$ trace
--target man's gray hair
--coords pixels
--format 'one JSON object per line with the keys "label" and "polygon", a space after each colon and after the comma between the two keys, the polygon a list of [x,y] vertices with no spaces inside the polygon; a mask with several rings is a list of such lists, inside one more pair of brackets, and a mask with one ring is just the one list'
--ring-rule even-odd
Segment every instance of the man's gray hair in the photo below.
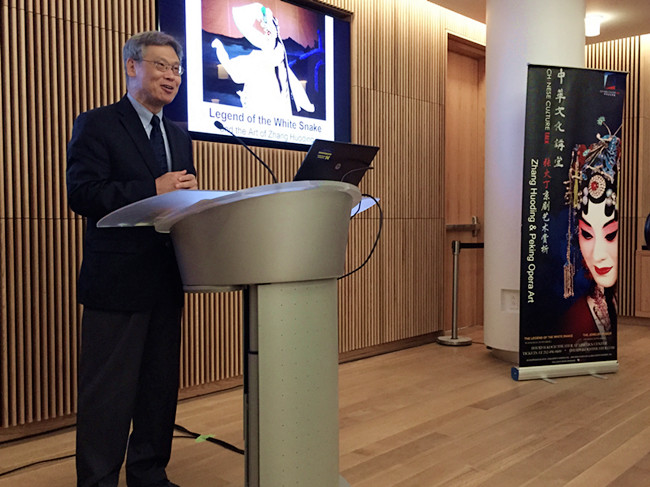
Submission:
{"label": "man's gray hair", "polygon": [[172,36],[164,32],[158,31],[148,31],[136,34],[129,38],[124,45],[123,50],[123,60],[126,71],[126,63],[129,58],[139,61],[142,60],[144,48],[151,45],[160,46],[169,46],[174,49],[181,63],[183,59],[183,49],[179,42]]}

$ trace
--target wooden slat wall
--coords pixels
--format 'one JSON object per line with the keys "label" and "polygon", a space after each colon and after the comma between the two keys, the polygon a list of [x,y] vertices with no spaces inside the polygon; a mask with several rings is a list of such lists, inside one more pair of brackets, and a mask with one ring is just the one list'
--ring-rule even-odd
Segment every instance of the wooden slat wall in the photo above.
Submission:
{"label": "wooden slat wall", "polygon": [[[155,28],[155,0],[3,0],[0,21],[2,94],[0,98],[0,174],[0,441],[73,422],[76,405],[76,369],[81,311],[75,300],[76,278],[80,264],[83,221],[68,210],[65,189],[65,151],[75,115],[88,109],[118,100],[126,90],[121,59],[121,45],[134,32]],[[352,13],[352,105],[354,142],[380,145],[381,151],[361,190],[380,198],[385,217],[382,239],[368,266],[340,283],[340,352],[345,353],[367,350],[431,335],[441,329],[444,223],[443,151],[444,123],[444,82],[448,31],[484,44],[485,28],[424,0],[334,0],[321,3]],[[236,292],[213,295],[188,295],[184,314],[181,383],[183,397],[225,387],[241,381],[241,294]],[[239,146],[196,141],[194,148],[201,189],[234,189],[269,183],[268,174]],[[374,240],[378,225],[378,210],[372,209],[352,221],[347,266],[351,270],[364,260]],[[258,152],[282,181],[290,180],[304,153],[260,148]]]}
{"label": "wooden slat wall", "polygon": [[[645,89],[641,89],[640,100],[640,138],[639,161],[639,179],[637,188],[637,192],[639,196],[638,207],[639,211],[638,216],[638,244],[637,248],[641,248],[644,244],[650,246],[650,241],[646,242],[644,229],[646,220],[650,214],[650,174],[650,90]],[[646,87],[650,81],[650,34],[641,36],[641,51],[642,55],[641,60],[640,86]],[[641,277],[637,275],[637,282]]]}
{"label": "wooden slat wall", "polygon": [[[3,1],[0,21],[2,41],[2,97],[0,101],[0,132],[2,139],[0,198],[0,412],[1,438],[14,427],[41,423],[72,416],[75,411],[76,374],[80,312],[75,296],[76,278],[81,260],[83,222],[69,213],[65,193],[65,151],[74,115],[93,106],[112,102],[123,93],[124,83],[119,54],[127,32],[140,30],[153,23],[153,7],[149,4],[132,5],[122,1],[116,10],[89,0],[82,2],[70,1]],[[20,428],[21,434],[31,432]]]}
{"label": "wooden slat wall", "polygon": [[[65,192],[65,151],[74,118],[81,111],[118,100],[125,91],[120,48],[131,33],[155,27],[155,1],[3,0],[0,20],[2,91],[0,99],[0,175],[0,441],[74,420],[79,323],[82,312],[75,299],[76,276],[80,265],[83,221],[68,210]],[[444,187],[443,183],[444,85],[448,32],[484,44],[485,27],[424,0],[330,0],[321,3],[352,13],[352,91],[353,141],[381,146],[374,169],[366,178],[361,189],[381,199],[385,219],[381,241],[367,267],[341,282],[339,289],[340,350],[344,355],[432,334],[443,327]],[[241,295],[234,292],[215,295],[188,295],[184,315],[181,384],[184,397],[237,383],[241,376]],[[632,209],[638,151],[634,145],[638,104],[639,40],[635,38],[587,48],[590,66],[630,71],[626,130],[624,181],[627,196],[623,205],[621,309],[625,315],[632,309],[634,226],[626,221],[634,216]],[[239,146],[196,141],[194,147],[201,189],[235,189],[269,183],[268,174]],[[378,226],[377,209],[371,209],[352,221],[347,262],[349,270],[362,263],[372,245]],[[272,167],[281,181],[289,180],[300,163],[303,153],[260,148],[257,153]]]}
{"label": "wooden slat wall", "polygon": [[590,68],[628,72],[622,138],[621,185],[619,257],[619,314],[633,316],[635,312],[635,254],[637,249],[639,206],[638,188],[640,165],[640,118],[641,88],[640,84],[641,62],[641,38],[637,36],[624,39],[588,45],[586,49],[586,66]]}

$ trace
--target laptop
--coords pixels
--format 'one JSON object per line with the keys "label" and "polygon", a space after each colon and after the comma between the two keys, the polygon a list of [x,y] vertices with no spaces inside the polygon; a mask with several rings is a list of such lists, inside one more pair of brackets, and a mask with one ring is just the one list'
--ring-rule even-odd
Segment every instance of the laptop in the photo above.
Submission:
{"label": "laptop", "polygon": [[379,149],[378,147],[356,144],[316,139],[312,144],[295,176],[293,181],[312,180],[327,180],[338,181],[358,185],[368,170],[372,169],[370,165]]}

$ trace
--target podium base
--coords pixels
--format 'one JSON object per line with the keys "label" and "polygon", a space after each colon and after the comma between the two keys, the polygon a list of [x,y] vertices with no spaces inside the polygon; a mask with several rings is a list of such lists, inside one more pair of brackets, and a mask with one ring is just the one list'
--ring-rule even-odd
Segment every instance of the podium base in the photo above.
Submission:
{"label": "podium base", "polygon": [[246,487],[304,486],[349,487],[348,483],[340,479],[339,463],[337,279],[331,278],[311,281],[250,285],[244,295],[245,323],[245,403]]}
{"label": "podium base", "polygon": [[440,336],[436,339],[439,344],[449,346],[466,346],[472,344],[472,338],[460,336],[455,338],[448,336]]}

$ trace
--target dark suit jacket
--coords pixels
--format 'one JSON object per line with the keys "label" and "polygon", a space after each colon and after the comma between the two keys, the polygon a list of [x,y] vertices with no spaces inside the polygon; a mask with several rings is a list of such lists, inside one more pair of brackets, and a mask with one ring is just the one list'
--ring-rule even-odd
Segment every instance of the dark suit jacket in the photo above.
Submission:
{"label": "dark suit jacket", "polygon": [[[155,163],[153,150],[140,120],[126,95],[117,103],[83,113],[75,121],[67,153],[67,184],[69,204],[73,211],[87,218],[87,225],[84,243],[84,256],[78,283],[78,295],[80,303],[95,309],[127,311],[140,311],[152,308],[155,298],[175,300],[181,307],[183,302],[182,287],[172,245],[168,236],[156,233],[153,227],[119,228],[97,229],[96,224],[103,216],[123,206],[155,195]],[[171,152],[173,171],[185,169],[194,174],[191,140],[188,134],[167,119],[163,118]]]}

